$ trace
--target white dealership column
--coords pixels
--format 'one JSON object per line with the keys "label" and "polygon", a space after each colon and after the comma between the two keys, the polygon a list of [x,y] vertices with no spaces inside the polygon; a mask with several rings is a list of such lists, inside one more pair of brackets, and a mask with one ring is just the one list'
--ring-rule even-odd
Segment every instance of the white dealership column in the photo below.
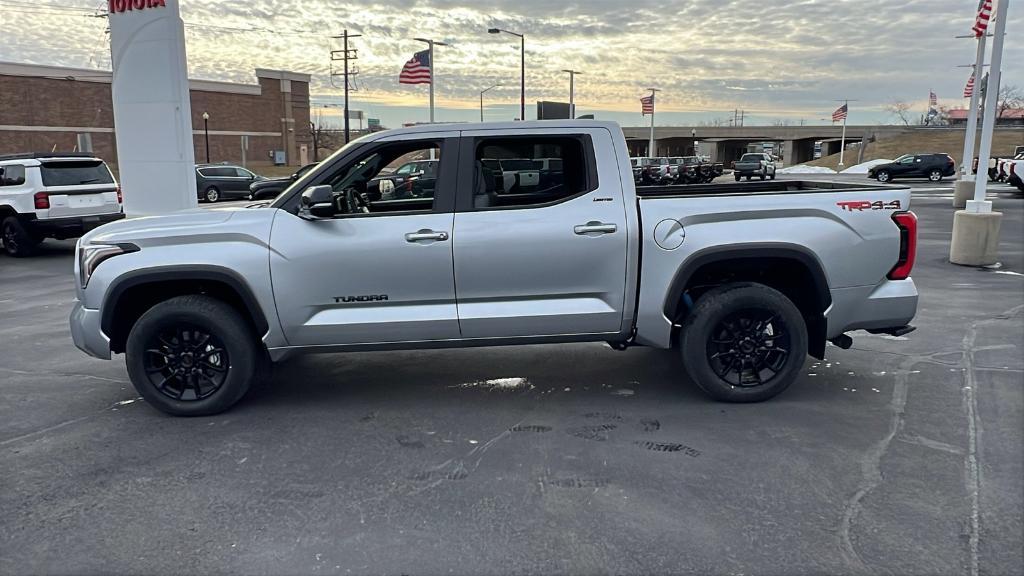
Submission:
{"label": "white dealership column", "polygon": [[998,0],[997,7],[994,13],[995,25],[990,71],[986,92],[986,99],[979,153],[978,176],[975,183],[975,198],[966,202],[966,209],[957,211],[954,216],[950,257],[951,263],[971,266],[985,266],[997,263],[1000,224],[1002,213],[992,211],[992,202],[986,199],[988,180],[985,168],[988,164],[991,152],[994,127],[998,110],[998,95],[1001,78],[1001,64],[1009,0]]}
{"label": "white dealership column", "polygon": [[125,212],[130,216],[163,214],[197,206],[193,137],[183,22],[180,17],[178,0],[108,0],[113,76],[112,93],[119,176],[124,198]]}
{"label": "white dealership column", "polygon": [[967,122],[965,128],[965,140],[964,153],[961,164],[961,175],[954,185],[954,194],[953,207],[960,209],[965,208],[966,202],[974,196],[976,177],[970,173],[973,160],[976,141],[979,103],[981,88],[982,72],[984,65],[986,35],[982,34],[977,40],[976,62],[972,72],[974,86],[970,100]]}

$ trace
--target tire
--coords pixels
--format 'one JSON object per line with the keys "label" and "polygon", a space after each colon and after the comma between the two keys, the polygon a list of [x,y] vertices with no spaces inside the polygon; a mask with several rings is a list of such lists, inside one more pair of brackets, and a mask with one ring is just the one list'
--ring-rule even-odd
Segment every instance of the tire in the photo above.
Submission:
{"label": "tire", "polygon": [[745,176],[747,182],[751,181],[752,177],[753,176]]}
{"label": "tire", "polygon": [[140,317],[129,333],[126,352],[126,363],[130,379],[139,394],[157,410],[175,416],[200,416],[217,414],[230,408],[246,394],[257,374],[257,368],[262,357],[256,337],[240,313],[224,302],[204,295],[187,295],[172,298],[153,306]]}
{"label": "tire", "polygon": [[[765,401],[783,392],[797,379],[804,364],[808,348],[807,328],[799,310],[785,295],[767,286],[755,283],[732,283],[712,289],[699,298],[680,330],[678,342],[686,372],[700,389],[716,400],[737,403]],[[733,372],[737,358],[740,362],[737,373]],[[747,369],[747,362],[761,363]]]}
{"label": "tire", "polygon": [[942,181],[943,177],[941,170],[931,170],[928,176],[928,180],[932,182],[938,182]]}
{"label": "tire", "polygon": [[213,186],[207,188],[204,192],[203,197],[205,201],[211,203],[215,203],[221,199],[221,194],[218,188]]}
{"label": "tire", "polygon": [[886,170],[881,170],[876,173],[876,178],[878,182],[882,183],[886,183],[892,181],[891,174]]}
{"label": "tire", "polygon": [[775,171],[773,171],[770,176],[769,175],[770,180],[775,180],[777,172]]}
{"label": "tire", "polygon": [[768,172],[764,171],[759,176],[760,181],[765,181],[767,177],[767,173]]}
{"label": "tire", "polygon": [[741,176],[738,174],[736,174],[735,177],[735,181],[737,182],[741,181]]}
{"label": "tire", "polygon": [[38,237],[31,234],[17,218],[13,216],[9,216],[0,223],[0,239],[2,239],[3,247],[6,254],[13,257],[27,257],[34,253],[37,246],[42,240]]}

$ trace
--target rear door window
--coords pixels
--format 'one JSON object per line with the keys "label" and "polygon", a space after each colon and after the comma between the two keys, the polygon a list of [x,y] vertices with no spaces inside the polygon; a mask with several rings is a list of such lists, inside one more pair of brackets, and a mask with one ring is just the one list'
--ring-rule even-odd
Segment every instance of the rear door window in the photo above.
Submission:
{"label": "rear door window", "polygon": [[533,137],[482,138],[477,140],[473,162],[473,208],[477,210],[514,207],[529,207],[551,204],[596,189],[596,172],[588,169],[592,160],[588,152],[590,144],[588,138],[537,136]]}
{"label": "rear door window", "polygon": [[58,162],[46,162],[42,164],[40,169],[42,180],[44,186],[69,186],[103,184],[113,184],[114,180],[109,170],[102,161],[62,161]]}

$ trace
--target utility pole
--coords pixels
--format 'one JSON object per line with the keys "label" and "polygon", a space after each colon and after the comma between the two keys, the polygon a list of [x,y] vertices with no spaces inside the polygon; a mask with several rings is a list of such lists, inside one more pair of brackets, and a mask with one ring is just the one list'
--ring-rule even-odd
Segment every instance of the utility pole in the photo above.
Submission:
{"label": "utility pole", "polygon": [[[349,48],[349,39],[361,37],[361,35],[353,34],[349,34],[346,28],[341,36],[335,36],[334,39],[341,39],[343,42],[343,50],[331,50],[331,59],[332,63],[331,76],[332,85],[335,76],[342,76],[344,84],[344,140],[346,144],[350,141],[349,98],[350,86],[350,77],[358,74],[358,70],[350,70],[349,61],[358,59],[357,50]],[[343,72],[335,72],[333,69],[333,62],[343,61]]]}

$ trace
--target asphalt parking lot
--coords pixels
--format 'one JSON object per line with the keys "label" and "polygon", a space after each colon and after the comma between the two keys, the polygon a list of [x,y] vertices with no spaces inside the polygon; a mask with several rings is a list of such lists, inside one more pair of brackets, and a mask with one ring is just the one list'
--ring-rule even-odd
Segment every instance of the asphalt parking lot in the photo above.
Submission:
{"label": "asphalt parking lot", "polygon": [[690,572],[724,574],[1020,574],[1024,536],[1024,199],[1004,185],[992,189],[996,209],[1003,212],[999,269],[963,268],[946,262],[953,214],[951,184],[914,184],[921,242],[914,276],[922,296],[914,334],[898,338],[856,334],[853,350],[828,349],[827,361],[808,360],[804,377],[781,397],[756,406],[711,403],[685,379],[674,352],[639,349],[617,352],[596,344],[434,351],[368,353],[300,358],[278,366],[271,382],[224,415],[190,420],[164,416],[142,402],[128,381],[122,356],[109,363],[88,358],[73,347],[66,323],[73,293],[73,242],[46,242],[41,256],[25,260],[0,259],[0,573],[510,574],[515,573],[649,574]]}

